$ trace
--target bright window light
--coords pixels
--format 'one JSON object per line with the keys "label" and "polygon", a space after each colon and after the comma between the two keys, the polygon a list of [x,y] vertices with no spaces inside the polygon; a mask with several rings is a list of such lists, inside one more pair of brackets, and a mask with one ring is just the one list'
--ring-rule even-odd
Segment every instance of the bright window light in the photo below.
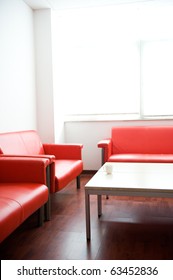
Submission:
{"label": "bright window light", "polygon": [[172,79],[173,71],[173,41],[150,41],[148,42],[143,42],[141,47],[142,53],[141,57],[142,59],[142,98],[143,114],[147,116],[151,116],[153,115],[157,116],[168,115],[173,115],[173,110],[171,101],[173,96],[173,77]]}
{"label": "bright window light", "polygon": [[173,23],[173,6],[154,6],[153,1],[135,4],[119,5],[80,9],[63,10],[53,13],[52,23],[53,53],[53,59],[55,106],[57,106],[59,114],[66,115],[104,115],[133,114],[139,117],[152,116],[164,116],[173,115],[171,105],[172,101],[173,85],[172,75],[173,71],[173,56],[172,52],[173,46],[173,33],[172,29]]}

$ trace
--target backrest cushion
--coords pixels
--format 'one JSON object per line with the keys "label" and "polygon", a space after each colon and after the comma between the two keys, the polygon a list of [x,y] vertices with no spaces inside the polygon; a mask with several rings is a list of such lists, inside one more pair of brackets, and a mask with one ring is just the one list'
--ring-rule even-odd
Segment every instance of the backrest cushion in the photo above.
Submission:
{"label": "backrest cushion", "polygon": [[44,149],[38,134],[35,130],[29,130],[27,131],[12,132],[6,133],[1,133],[0,136],[0,148],[4,154],[21,155],[31,155],[44,154]]}
{"label": "backrest cushion", "polygon": [[166,154],[173,153],[173,126],[132,126],[134,127],[128,126],[130,127],[112,127],[112,144],[113,154],[118,153],[137,153],[156,154],[160,153]]}

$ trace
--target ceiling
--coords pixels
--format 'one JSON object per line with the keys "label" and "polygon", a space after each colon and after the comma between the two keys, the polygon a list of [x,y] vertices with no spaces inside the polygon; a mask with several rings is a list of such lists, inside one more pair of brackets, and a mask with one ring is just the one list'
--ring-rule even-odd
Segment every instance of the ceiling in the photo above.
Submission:
{"label": "ceiling", "polygon": [[149,2],[163,4],[173,4],[173,0],[22,0],[33,9],[37,9],[50,8],[54,10],[69,8],[89,7],[94,6],[100,6],[116,4],[134,3],[141,2]]}

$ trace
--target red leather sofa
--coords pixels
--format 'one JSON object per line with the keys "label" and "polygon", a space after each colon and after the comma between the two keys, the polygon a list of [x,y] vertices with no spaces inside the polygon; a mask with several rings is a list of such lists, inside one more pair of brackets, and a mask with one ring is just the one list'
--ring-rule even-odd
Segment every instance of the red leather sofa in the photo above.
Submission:
{"label": "red leather sofa", "polygon": [[27,131],[12,132],[4,133],[0,133],[0,153],[5,156],[8,155],[22,156],[31,157],[35,157],[48,158],[49,162],[48,167],[50,170],[49,177],[50,175],[50,192],[53,193],[58,191],[65,187],[69,182],[76,178],[77,178],[77,188],[80,188],[80,175],[83,170],[82,152],[83,144],[56,144],[42,143],[38,134],[36,130],[29,130]]}
{"label": "red leather sofa", "polygon": [[0,243],[8,236],[32,214],[39,209],[39,225],[43,225],[44,215],[44,206],[47,202],[49,193],[48,188],[46,185],[45,166],[46,168],[48,159],[41,159],[7,157],[0,157]]}
{"label": "red leather sofa", "polygon": [[113,127],[111,131],[111,135],[109,138],[99,141],[98,147],[102,149],[102,163],[107,162],[169,162],[173,162],[173,126],[124,126],[122,127]]}

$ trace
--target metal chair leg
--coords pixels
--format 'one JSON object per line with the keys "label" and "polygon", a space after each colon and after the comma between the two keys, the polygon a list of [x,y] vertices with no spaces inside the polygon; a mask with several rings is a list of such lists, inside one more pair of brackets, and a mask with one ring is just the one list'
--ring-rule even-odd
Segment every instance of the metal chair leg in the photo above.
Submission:
{"label": "metal chair leg", "polygon": [[42,206],[38,209],[38,226],[42,226],[44,222],[44,205]]}
{"label": "metal chair leg", "polygon": [[77,189],[80,189],[80,176],[81,175],[77,176],[76,180],[77,182]]}
{"label": "metal chair leg", "polygon": [[49,192],[49,195],[47,203],[45,205],[45,220],[48,221],[51,219],[51,208],[50,193],[50,165],[48,165],[46,169],[46,181]]}

